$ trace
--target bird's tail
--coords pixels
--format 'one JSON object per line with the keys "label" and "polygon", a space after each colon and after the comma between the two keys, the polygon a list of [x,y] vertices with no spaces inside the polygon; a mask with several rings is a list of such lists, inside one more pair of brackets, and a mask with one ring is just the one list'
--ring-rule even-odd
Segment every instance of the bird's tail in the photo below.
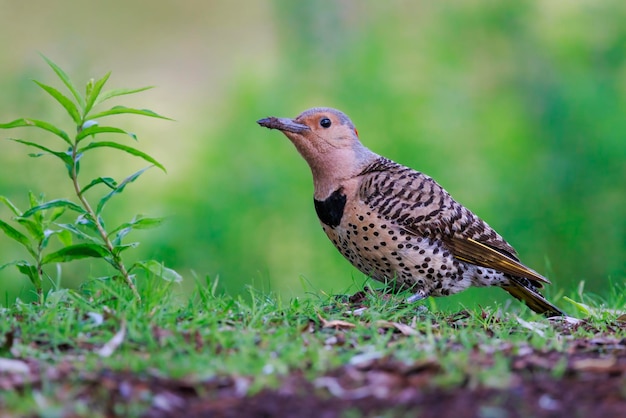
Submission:
{"label": "bird's tail", "polygon": [[565,314],[558,308],[541,295],[539,292],[525,285],[517,278],[513,277],[509,277],[509,284],[502,288],[519,300],[523,301],[529,308],[538,313],[548,317],[555,316],[564,316]]}

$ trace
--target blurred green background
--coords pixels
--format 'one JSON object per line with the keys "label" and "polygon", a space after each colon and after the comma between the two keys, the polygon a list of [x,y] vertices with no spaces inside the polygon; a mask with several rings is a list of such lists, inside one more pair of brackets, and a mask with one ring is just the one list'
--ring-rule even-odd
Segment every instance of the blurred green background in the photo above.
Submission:
{"label": "blurred green background", "polygon": [[[257,127],[255,120],[271,115],[293,117],[313,105],[342,108],[354,121],[364,143],[378,153],[431,175],[461,202],[497,229],[519,252],[522,260],[554,281],[553,291],[571,292],[582,279],[592,292],[607,293],[610,281],[624,284],[626,269],[626,3],[620,0],[500,2],[492,1],[411,2],[345,1],[120,1],[80,3],[67,0],[34,3],[0,0],[0,121],[30,117],[68,124],[63,111],[31,79],[62,87],[37,53],[43,53],[65,69],[77,85],[112,70],[109,88],[155,85],[157,89],[118,100],[120,104],[149,108],[177,120],[173,122],[129,117],[118,117],[117,124],[138,134],[139,148],[152,154],[169,169],[167,175],[152,169],[108,207],[109,223],[125,221],[137,214],[169,217],[161,229],[135,232],[134,238],[143,244],[127,260],[155,257],[186,276],[181,293],[193,287],[193,276],[218,278],[223,291],[245,294],[247,285],[293,298],[315,288],[330,293],[344,292],[365,279],[333,249],[318,224],[312,204],[312,184],[308,167],[283,135]],[[27,158],[25,148],[7,141],[0,143],[0,193],[24,207],[28,190],[46,193],[48,198],[67,196],[71,189],[57,161]],[[102,151],[90,164],[98,174],[120,178],[143,166],[142,162]],[[0,271],[0,304],[33,297],[31,286],[12,268]],[[62,266],[62,285],[71,286],[104,273],[100,263],[83,261]],[[22,249],[0,235],[0,264],[26,256]],[[502,292],[477,291],[461,297],[461,302],[487,304]],[[0,131],[0,136],[51,141],[32,130]],[[6,220],[11,215],[3,206],[0,217]]]}

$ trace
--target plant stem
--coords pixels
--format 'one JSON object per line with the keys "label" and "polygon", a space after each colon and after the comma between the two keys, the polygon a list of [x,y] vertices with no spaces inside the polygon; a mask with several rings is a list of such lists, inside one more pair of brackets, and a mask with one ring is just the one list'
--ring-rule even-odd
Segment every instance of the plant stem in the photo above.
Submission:
{"label": "plant stem", "polygon": [[40,241],[37,248],[37,257],[36,261],[37,265],[36,264],[38,279],[38,285],[36,290],[38,297],[40,305],[43,306],[44,302],[43,285],[43,277],[44,275],[42,261],[42,250],[43,252],[42,246]]}
{"label": "plant stem", "polygon": [[72,148],[72,159],[71,176],[75,192],[81,203],[93,221],[100,235],[103,240],[107,250],[110,254],[114,266],[120,273],[132,291],[137,301],[141,301],[140,295],[124,264],[123,264],[120,254],[116,255],[114,251],[114,246],[110,240],[106,231],[99,221],[95,212],[81,192],[81,188],[78,182],[77,163],[77,151],[78,147],[76,143]]}

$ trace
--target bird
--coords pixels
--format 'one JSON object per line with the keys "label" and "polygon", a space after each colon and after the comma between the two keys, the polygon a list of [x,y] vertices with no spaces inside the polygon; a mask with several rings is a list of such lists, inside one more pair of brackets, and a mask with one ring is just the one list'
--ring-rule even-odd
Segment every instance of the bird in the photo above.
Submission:
{"label": "bird", "polygon": [[445,296],[458,293],[472,286],[479,287],[498,286],[523,302],[532,310],[549,317],[565,315],[562,311],[543,296],[539,290],[548,279],[520,262],[516,250],[483,220],[458,202],[430,176],[376,154],[361,143],[358,132],[350,118],[339,110],[327,107],[316,107],[305,111],[295,118],[266,117],[257,121],[260,126],[281,131],[292,143],[311,168],[314,190],[314,207],[324,232],[343,256],[355,267],[370,278],[390,285],[398,291],[409,290],[412,295],[406,299],[410,303],[429,297]]}

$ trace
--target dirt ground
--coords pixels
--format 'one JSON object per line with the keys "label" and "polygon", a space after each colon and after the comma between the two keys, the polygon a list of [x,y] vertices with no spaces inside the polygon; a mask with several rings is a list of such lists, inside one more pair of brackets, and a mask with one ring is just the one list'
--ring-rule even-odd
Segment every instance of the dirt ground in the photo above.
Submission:
{"label": "dirt ground", "polygon": [[[302,417],[328,418],[349,416],[390,416],[511,418],[520,417],[626,417],[626,340],[577,340],[571,353],[547,352],[531,352],[511,357],[511,374],[508,385],[502,388],[486,387],[474,384],[471,379],[449,388],[433,387],[432,380],[441,372],[438,364],[427,362],[409,365],[385,358],[342,367],[310,382],[297,372],[286,377],[278,389],[264,389],[252,395],[245,395],[251,381],[249,377],[223,376],[199,383],[161,377],[156,374],[143,376],[104,370],[98,373],[82,374],[72,388],[73,397],[108,416],[125,416],[119,406],[148,399],[150,404],[146,417]],[[60,380],[74,373],[69,365],[65,371],[62,365],[57,367],[52,378]],[[488,363],[489,358],[477,356],[476,361]]]}
{"label": "dirt ground", "polygon": [[[428,383],[440,371],[436,365],[427,363],[409,366],[396,363],[391,359],[381,359],[357,366],[346,366],[310,383],[297,373],[289,376],[278,390],[263,390],[251,396],[238,396],[238,390],[247,384],[235,378],[226,378],[204,383],[201,389],[173,381],[154,381],[150,383],[154,392],[159,394],[163,401],[154,405],[147,416],[152,417],[186,416],[187,418],[204,416],[223,417],[304,417],[377,416],[383,414],[387,416],[454,417],[612,417],[626,417],[626,340],[602,343],[599,349],[590,349],[589,341],[580,341],[576,346],[576,351],[567,357],[562,377],[556,379],[553,369],[565,358],[562,353],[529,353],[512,359],[511,385],[503,389],[474,387],[471,381],[450,389],[434,388]],[[112,389],[124,381],[133,382],[132,376],[110,376]]]}
{"label": "dirt ground", "polygon": [[[140,374],[107,370],[82,371],[75,361],[65,360],[53,366],[45,365],[35,360],[25,361],[30,373],[0,373],[0,389],[21,391],[53,385],[57,399],[69,406],[79,403],[104,416],[124,416],[140,414],[147,417],[310,417],[323,418],[369,416],[471,417],[492,418],[541,417],[626,417],[626,338],[614,337],[623,334],[626,323],[616,323],[615,334],[595,334],[591,337],[568,341],[566,352],[503,346],[502,352],[506,355],[508,372],[488,386],[470,376],[450,384],[433,384],[445,375],[436,360],[424,360],[418,363],[407,364],[391,357],[366,359],[331,371],[312,380],[306,379],[299,370],[283,377],[277,388],[256,390],[251,376],[219,376],[200,382],[163,376],[157,371]],[[471,363],[486,369],[494,363],[493,355],[477,348],[470,356]],[[58,416],[66,417],[83,416],[71,406]],[[139,405],[130,411],[127,405]]]}

